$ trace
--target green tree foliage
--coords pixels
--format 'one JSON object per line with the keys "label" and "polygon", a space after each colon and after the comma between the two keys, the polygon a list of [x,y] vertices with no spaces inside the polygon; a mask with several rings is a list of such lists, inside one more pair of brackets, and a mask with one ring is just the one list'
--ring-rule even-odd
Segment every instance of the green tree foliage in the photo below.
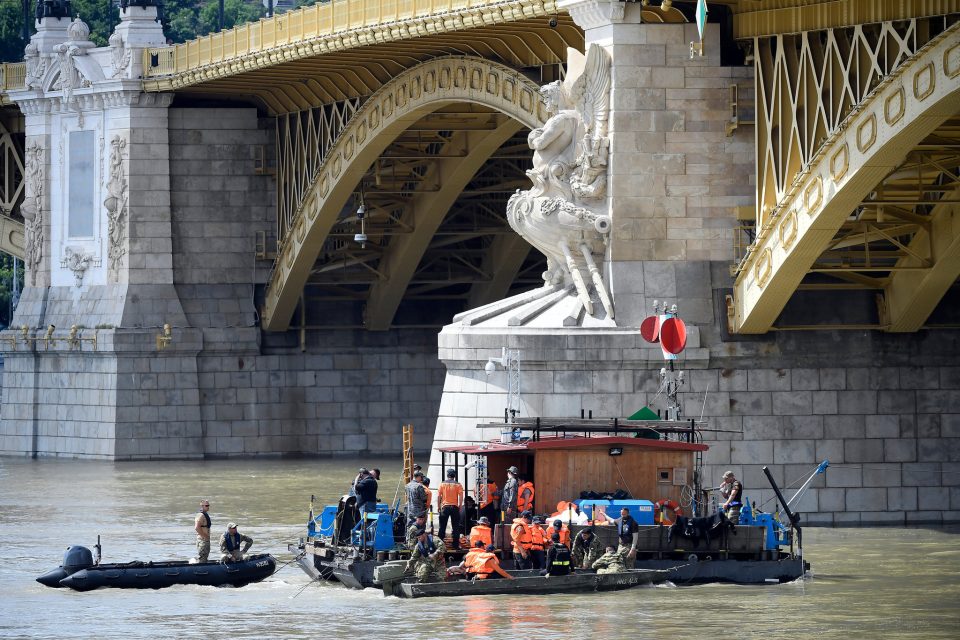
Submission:
{"label": "green tree foliage", "polygon": [[90,29],[90,39],[98,46],[106,46],[114,28],[119,22],[119,8],[113,4],[112,0],[71,0],[73,15],[80,18]]}
{"label": "green tree foliage", "polygon": [[[4,253],[0,253],[0,327],[4,328],[9,326],[12,316],[11,302],[13,283],[13,257]],[[19,284],[19,290],[22,291],[24,280],[24,265],[23,261],[18,261],[17,277]]]}
{"label": "green tree foliage", "polygon": [[0,62],[17,62],[23,60],[23,53],[26,43],[21,37],[23,20],[20,0],[0,0]]}
{"label": "green tree foliage", "polygon": [[[254,4],[248,3],[243,0],[224,0],[224,9],[223,28],[228,29],[238,25],[257,20],[265,13],[262,5],[258,3]],[[199,13],[199,27],[197,35],[204,35],[218,31],[218,1],[204,3]]]}

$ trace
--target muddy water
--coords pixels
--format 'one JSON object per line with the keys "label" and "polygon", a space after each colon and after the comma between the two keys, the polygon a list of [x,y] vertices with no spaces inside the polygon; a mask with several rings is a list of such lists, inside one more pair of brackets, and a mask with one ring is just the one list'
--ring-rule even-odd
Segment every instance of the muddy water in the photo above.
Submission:
{"label": "muddy water", "polygon": [[792,584],[757,587],[722,585],[644,588],[608,594],[513,598],[505,596],[409,601],[383,597],[377,590],[349,591],[332,584],[312,584],[294,564],[282,569],[267,581],[240,589],[181,586],[160,591],[108,590],[80,593],[43,587],[33,578],[58,564],[66,545],[92,545],[100,534],[106,562],[189,558],[194,552],[193,517],[200,497],[209,498],[215,535],[231,520],[255,540],[253,552],[272,552],[282,564],[292,559],[285,545],[302,535],[310,494],[317,494],[319,504],[335,500],[361,464],[383,468],[380,497],[393,497],[400,468],[394,461],[290,460],[128,463],[0,459],[0,535],[5,556],[0,566],[0,638],[297,638],[396,637],[411,638],[567,638],[574,637],[697,638],[711,636],[758,638],[960,638],[960,529],[806,529],[806,556],[813,566],[813,576]]}

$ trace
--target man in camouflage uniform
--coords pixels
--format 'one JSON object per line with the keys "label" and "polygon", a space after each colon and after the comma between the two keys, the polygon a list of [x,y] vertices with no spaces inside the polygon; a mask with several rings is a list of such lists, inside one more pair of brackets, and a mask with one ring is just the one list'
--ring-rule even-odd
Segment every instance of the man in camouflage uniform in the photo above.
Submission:
{"label": "man in camouflage uniform", "polygon": [[237,529],[237,524],[232,522],[227,525],[227,530],[221,536],[219,542],[220,549],[222,553],[221,562],[235,562],[244,560],[244,555],[249,550],[253,543],[253,539],[248,536],[239,533]]}
{"label": "man in camouflage uniform", "polygon": [[446,578],[446,571],[444,562],[445,548],[443,541],[428,534],[424,528],[418,532],[418,542],[414,547],[411,557],[407,563],[405,571],[408,573],[413,572],[419,583],[432,582],[443,582]]}
{"label": "man in camouflage uniform", "polygon": [[572,555],[572,563],[573,568],[588,568],[592,566],[592,563],[603,555],[604,550],[598,536],[594,534],[592,527],[588,527],[580,531],[580,532],[574,539],[571,551]]}
{"label": "man in camouflage uniform", "polygon": [[591,564],[591,568],[596,569],[598,574],[603,574],[618,573],[627,571],[624,561],[623,554],[619,552],[612,546],[608,546],[605,553]]}
{"label": "man in camouflage uniform", "polygon": [[406,514],[408,521],[412,522],[412,520],[417,514],[426,513],[428,507],[426,490],[422,483],[424,476],[421,471],[415,471],[413,478],[405,487],[406,501]]}
{"label": "man in camouflage uniform", "polygon": [[425,529],[426,514],[421,513],[417,515],[415,520],[407,528],[405,540],[407,549],[413,550],[418,541],[418,537],[419,531]]}

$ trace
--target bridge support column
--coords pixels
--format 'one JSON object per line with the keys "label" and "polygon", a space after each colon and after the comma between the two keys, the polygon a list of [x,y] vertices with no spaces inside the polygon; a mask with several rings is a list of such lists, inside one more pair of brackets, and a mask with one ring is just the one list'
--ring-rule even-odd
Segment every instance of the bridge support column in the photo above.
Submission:
{"label": "bridge support column", "polygon": [[[690,330],[684,368],[695,369],[708,366],[709,353],[701,341],[700,329],[710,332],[714,326],[713,273],[723,274],[732,257],[729,231],[734,224],[733,207],[753,204],[753,131],[741,129],[728,137],[731,86],[739,84],[750,93],[752,68],[721,66],[719,25],[707,25],[702,57],[690,58],[690,41],[699,40],[696,25],[651,23],[647,12],[661,10],[636,3],[577,0],[559,3],[585,31],[585,47],[598,44],[610,54],[611,66],[606,212],[613,223],[604,268],[614,300],[616,320],[586,314],[561,292],[535,292],[525,300],[519,296],[459,315],[440,335],[440,356],[448,370],[433,449],[458,442],[487,440],[497,435],[475,430],[477,422],[503,420],[505,372],[483,373],[487,358],[499,356],[501,347],[519,349],[522,363],[521,416],[579,417],[582,410],[598,417],[626,417],[643,407],[657,387],[656,372],[663,364],[661,352],[644,342],[636,329],[655,299],[677,302]],[[432,465],[440,465],[439,454],[435,452]]]}
{"label": "bridge support column", "polygon": [[86,25],[77,19],[61,30],[62,17],[43,18],[27,53],[27,88],[11,94],[26,116],[25,202],[27,283],[10,329],[2,335],[6,366],[0,438],[0,452],[109,458],[184,457],[203,453],[195,359],[202,337],[188,326],[174,283],[170,198],[168,108],[173,95],[142,93],[139,78],[143,48],[165,43],[156,7],[130,6],[121,11],[121,23],[110,39],[110,47],[95,48]]}

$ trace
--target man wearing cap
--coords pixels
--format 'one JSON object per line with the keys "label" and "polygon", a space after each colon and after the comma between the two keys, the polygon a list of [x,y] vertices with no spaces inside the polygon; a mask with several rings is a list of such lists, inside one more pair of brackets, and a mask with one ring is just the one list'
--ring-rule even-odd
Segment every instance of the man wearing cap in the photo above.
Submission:
{"label": "man wearing cap", "polygon": [[413,479],[405,487],[405,491],[407,500],[406,505],[406,514],[408,522],[412,522],[417,515],[426,512],[427,508],[427,495],[424,487],[422,483],[424,475],[422,471],[416,470],[413,475]]}
{"label": "man wearing cap", "polygon": [[470,532],[470,539],[469,539],[471,547],[475,546],[478,541],[482,541],[485,547],[488,545],[492,544],[492,530],[489,519],[485,516],[481,516],[477,525],[472,528]]}
{"label": "man wearing cap", "polygon": [[197,562],[202,563],[207,562],[209,558],[210,546],[210,540],[211,520],[208,513],[210,505],[208,500],[204,499],[200,501],[200,509],[197,514],[195,520],[195,530],[197,534],[196,545],[197,543]]}
{"label": "man wearing cap", "polygon": [[413,572],[419,582],[443,582],[446,577],[446,572],[444,562],[445,547],[443,541],[427,533],[426,529],[420,529],[417,533],[417,542],[414,546],[411,556],[406,565],[406,572]]}
{"label": "man wearing cap", "polygon": [[607,546],[605,554],[590,564],[591,568],[596,569],[598,574],[621,573],[627,570],[622,554],[616,550],[613,546]]}
{"label": "man wearing cap", "polygon": [[376,512],[378,481],[366,469],[362,469],[355,486],[355,490],[357,501],[357,506],[361,514]]}
{"label": "man wearing cap", "polygon": [[460,574],[465,575],[469,578],[473,578],[476,574],[474,564],[477,560],[478,556],[484,552],[485,546],[482,541],[477,541],[467,552],[464,556],[462,562],[458,565],[447,569],[447,575],[453,575]]}
{"label": "man wearing cap", "polygon": [[477,556],[474,562],[476,577],[481,580],[501,577],[506,579],[513,580],[515,578],[503,570],[495,553],[495,548],[492,544],[487,546],[485,552]]}
{"label": "man wearing cap", "polygon": [[547,538],[551,541],[554,534],[559,535],[561,542],[569,548],[571,543],[570,540],[570,531],[568,527],[564,525],[560,519],[555,519],[550,527],[546,531]]}
{"label": "man wearing cap", "polygon": [[253,543],[253,539],[238,532],[236,523],[230,522],[227,526],[227,530],[221,535],[219,543],[222,554],[221,563],[242,561],[245,553],[249,550]]}
{"label": "man wearing cap", "polygon": [[408,549],[412,550],[418,541],[417,538],[419,531],[425,529],[426,515],[425,513],[418,513],[414,521],[408,527],[406,533],[406,545]]}
{"label": "man wearing cap", "polygon": [[633,568],[635,561],[639,539],[639,526],[635,519],[630,515],[630,510],[626,507],[621,508],[621,517],[613,520],[612,523],[616,528],[619,540],[619,544],[617,551],[622,557],[624,563],[627,568]]}
{"label": "man wearing cap", "polygon": [[729,520],[735,524],[739,524],[740,514],[742,508],[743,490],[742,483],[736,479],[733,471],[729,470],[723,474],[723,480],[720,488],[720,492],[725,501],[721,506]]}
{"label": "man wearing cap", "polygon": [[551,545],[546,555],[546,567],[540,574],[547,576],[568,575],[571,571],[572,554],[568,546],[562,543],[560,534],[554,533],[551,537]]}
{"label": "man wearing cap", "polygon": [[597,535],[595,535],[592,527],[585,527],[574,539],[573,546],[571,551],[572,555],[574,568],[589,568],[593,562],[603,555],[604,549]]}
{"label": "man wearing cap", "polygon": [[441,539],[445,539],[446,530],[448,521],[452,519],[452,540],[458,541],[461,533],[460,526],[460,510],[463,503],[464,490],[461,484],[456,481],[456,470],[451,468],[446,470],[446,479],[438,488],[439,524],[439,534]]}
{"label": "man wearing cap", "polygon": [[524,511],[519,518],[515,518],[511,526],[510,534],[512,542],[514,557],[514,562],[517,569],[529,569],[533,568],[531,552],[533,539],[531,531],[532,521],[532,514],[528,511]]}
{"label": "man wearing cap", "polygon": [[511,522],[516,519],[517,511],[517,503],[519,483],[518,479],[519,469],[515,466],[511,466],[508,470],[508,478],[504,486],[501,496],[501,508],[504,513],[504,522]]}

